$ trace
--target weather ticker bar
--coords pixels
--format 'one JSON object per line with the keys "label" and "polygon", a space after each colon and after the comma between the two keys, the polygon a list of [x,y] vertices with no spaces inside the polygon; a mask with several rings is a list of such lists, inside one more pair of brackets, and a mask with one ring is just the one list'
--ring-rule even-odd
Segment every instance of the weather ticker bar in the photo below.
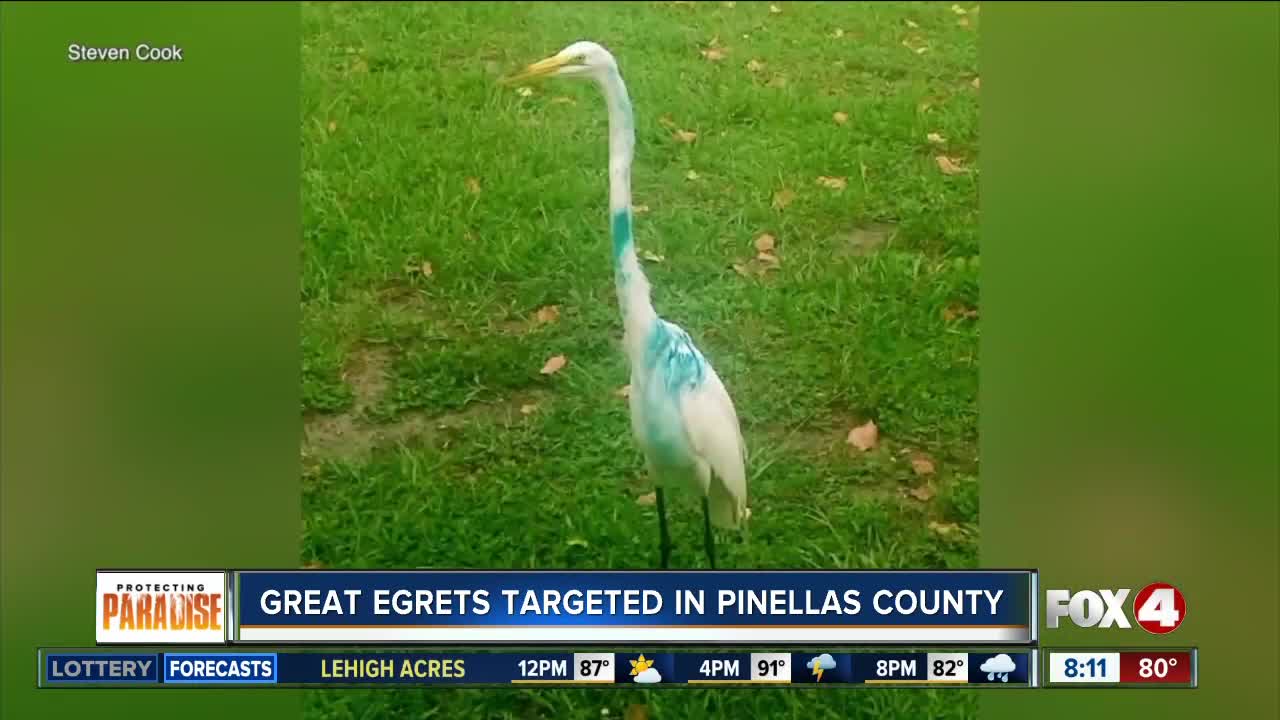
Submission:
{"label": "weather ticker bar", "polygon": [[822,686],[993,688],[1115,688],[1190,689],[1198,686],[1198,650],[1194,648],[1164,649],[1008,649],[994,648],[904,652],[896,648],[866,648],[856,652],[600,652],[528,653],[492,652],[428,653],[396,649],[342,650],[283,648],[225,651],[207,648],[157,649],[44,648],[38,651],[38,684],[41,688],[194,687],[382,687],[435,686],[450,687],[651,685],[656,687],[720,685],[741,687]]}
{"label": "weather ticker bar", "polygon": [[295,649],[212,652],[207,648],[165,651],[72,649],[41,649],[39,683],[42,688],[87,687],[333,687],[573,685],[612,686],[624,685],[669,686],[716,685],[751,687],[794,685],[813,686],[974,687],[1025,688],[1038,686],[1038,653],[1033,649],[929,652],[873,651],[846,653],[813,651],[799,652],[733,652],[711,653],[678,652],[492,653],[428,653],[389,650],[333,652]]}

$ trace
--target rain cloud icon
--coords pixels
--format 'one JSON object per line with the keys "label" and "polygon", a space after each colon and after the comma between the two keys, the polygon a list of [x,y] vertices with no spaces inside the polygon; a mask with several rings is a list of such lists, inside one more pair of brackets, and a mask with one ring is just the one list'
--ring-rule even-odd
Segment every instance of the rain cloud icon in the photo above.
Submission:
{"label": "rain cloud icon", "polygon": [[991,681],[995,680],[998,675],[1000,682],[1008,682],[1008,675],[1016,670],[1016,666],[1011,657],[1006,654],[998,654],[981,664],[979,670],[984,673],[987,673],[987,679]]}

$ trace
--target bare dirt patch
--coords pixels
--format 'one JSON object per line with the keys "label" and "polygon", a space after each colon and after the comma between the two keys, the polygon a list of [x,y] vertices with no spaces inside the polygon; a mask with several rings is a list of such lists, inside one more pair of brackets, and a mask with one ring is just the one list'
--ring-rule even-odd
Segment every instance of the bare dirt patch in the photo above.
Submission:
{"label": "bare dirt patch", "polygon": [[363,347],[352,354],[343,377],[354,395],[350,411],[334,415],[313,415],[305,419],[302,452],[304,461],[334,459],[350,460],[366,456],[377,448],[401,444],[437,442],[447,431],[460,429],[477,422],[511,425],[526,419],[520,407],[537,403],[545,393],[538,391],[519,393],[503,400],[489,403],[475,402],[457,411],[436,415],[423,411],[406,412],[391,423],[375,424],[367,421],[364,413],[384,397],[390,386],[391,352],[385,347]]}
{"label": "bare dirt patch", "polygon": [[840,255],[855,257],[863,257],[874,253],[888,242],[893,239],[897,232],[896,226],[882,223],[875,223],[862,227],[856,227],[836,235],[834,239]]}

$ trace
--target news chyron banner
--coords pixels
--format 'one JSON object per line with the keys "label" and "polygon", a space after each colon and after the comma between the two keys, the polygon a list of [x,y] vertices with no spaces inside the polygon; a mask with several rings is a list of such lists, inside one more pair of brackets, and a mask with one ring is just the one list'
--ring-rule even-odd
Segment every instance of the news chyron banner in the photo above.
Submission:
{"label": "news chyron banner", "polygon": [[954,644],[1021,645],[1036,643],[1036,573],[1020,570],[930,571],[325,571],[252,571],[216,572],[101,571],[98,577],[98,644],[347,644],[533,645],[828,644]]}
{"label": "news chyron banner", "polygon": [[388,642],[523,644],[730,643],[1025,643],[1033,640],[1033,580],[1030,572],[868,572],[796,571],[776,572],[510,571],[318,572],[237,572],[238,641],[262,643],[299,642],[377,643]]}

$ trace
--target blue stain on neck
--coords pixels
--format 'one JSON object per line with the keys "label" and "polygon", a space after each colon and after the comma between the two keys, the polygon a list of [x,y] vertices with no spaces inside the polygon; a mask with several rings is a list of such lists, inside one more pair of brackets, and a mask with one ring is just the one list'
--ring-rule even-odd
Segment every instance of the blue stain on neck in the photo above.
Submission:
{"label": "blue stain on neck", "polygon": [[619,274],[619,281],[623,282],[624,278],[621,274],[623,267],[623,261],[627,254],[634,251],[634,245],[632,227],[632,217],[630,209],[624,209],[619,211],[615,211],[612,216],[611,231],[613,242],[613,256],[615,272]]}

